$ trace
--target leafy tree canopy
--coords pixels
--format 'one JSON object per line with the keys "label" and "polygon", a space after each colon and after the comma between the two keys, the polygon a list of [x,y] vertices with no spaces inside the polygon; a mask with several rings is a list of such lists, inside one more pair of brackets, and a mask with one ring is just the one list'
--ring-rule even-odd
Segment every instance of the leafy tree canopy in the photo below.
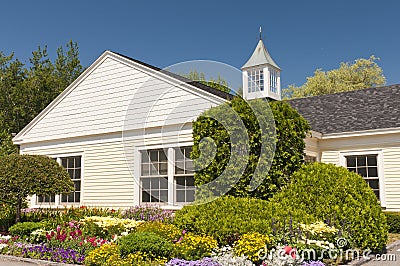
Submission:
{"label": "leafy tree canopy", "polygon": [[57,51],[57,57],[53,63],[49,58],[46,46],[40,47],[32,53],[32,57],[29,60],[30,64],[26,65],[19,60],[14,58],[14,54],[6,55],[0,51],[0,127],[9,133],[17,133],[45,108],[48,104],[74,80],[79,76],[83,69],[78,57],[79,53],[77,43],[70,41],[66,46],[66,52],[62,46]]}
{"label": "leafy tree canopy", "polygon": [[227,81],[224,79],[219,75],[217,79],[210,78],[209,80],[206,80],[205,75],[203,72],[198,72],[195,70],[193,70],[188,73],[190,74],[183,74],[181,75],[191,80],[200,82],[201,83],[210,87],[229,93],[230,91]]}
{"label": "leafy tree canopy", "polygon": [[376,61],[380,60],[373,55],[367,59],[362,58],[355,60],[353,64],[347,63],[341,63],[338,69],[327,71],[322,71],[321,69],[317,69],[312,77],[308,77],[306,83],[299,87],[292,85],[282,91],[285,98],[298,98],[328,94],[362,89],[380,86],[385,84],[386,80],[381,69],[376,62]]}
{"label": "leafy tree canopy", "polygon": [[[284,101],[269,102],[258,99],[248,102],[239,97],[235,97],[231,102],[210,109],[201,114],[193,124],[193,150],[191,156],[195,159],[195,167],[199,170],[195,171],[195,182],[198,187],[196,191],[196,200],[204,199],[225,193],[227,188],[232,188],[225,194],[237,197],[252,197],[264,199],[268,199],[287,182],[291,174],[302,165],[305,145],[304,139],[310,128],[306,120]],[[245,128],[245,132],[239,131],[242,122]],[[259,185],[255,190],[253,184]]]}
{"label": "leafy tree canopy", "polygon": [[41,155],[23,155],[11,154],[11,155],[0,157],[0,203],[10,204],[16,206],[16,222],[19,222],[20,218],[20,210],[27,197],[34,194],[41,195],[47,195],[65,193],[69,192],[73,190],[73,183],[67,171],[53,159],[49,157]]}

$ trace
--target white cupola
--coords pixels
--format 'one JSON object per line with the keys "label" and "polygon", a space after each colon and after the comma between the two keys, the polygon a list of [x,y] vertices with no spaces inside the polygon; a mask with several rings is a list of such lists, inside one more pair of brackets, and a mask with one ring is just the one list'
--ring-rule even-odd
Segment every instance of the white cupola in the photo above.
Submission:
{"label": "white cupola", "polygon": [[260,38],[256,47],[253,53],[242,69],[243,91],[243,95],[244,99],[249,100],[259,98],[267,98],[275,100],[281,100],[281,92],[280,73],[281,69],[279,67],[274,61],[265,47],[261,37],[261,26],[260,29]]}

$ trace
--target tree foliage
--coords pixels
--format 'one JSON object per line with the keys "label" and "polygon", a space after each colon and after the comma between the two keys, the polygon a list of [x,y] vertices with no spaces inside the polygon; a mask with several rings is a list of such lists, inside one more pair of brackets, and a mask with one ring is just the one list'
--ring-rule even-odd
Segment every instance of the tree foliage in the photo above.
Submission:
{"label": "tree foliage", "polygon": [[0,202],[2,203],[14,205],[16,208],[16,222],[20,221],[20,210],[27,197],[34,194],[41,195],[50,195],[54,194],[67,193],[73,190],[73,184],[67,171],[53,159],[49,157],[41,155],[21,155],[13,154],[11,155],[0,157]]}
{"label": "tree foliage", "polygon": [[[231,102],[212,108],[201,114],[193,124],[193,151],[191,155],[195,160],[195,166],[197,170],[195,174],[195,183],[199,187],[196,192],[197,197],[211,197],[217,195],[221,188],[229,186],[230,190],[225,194],[240,197],[254,197],[264,199],[270,198],[288,180],[290,175],[302,165],[305,145],[304,140],[310,128],[306,120],[285,102],[267,102],[259,99],[248,102],[239,97],[235,97]],[[202,195],[203,191],[201,185],[210,183],[207,191],[210,195]],[[240,121],[244,124],[246,132],[234,132],[240,125]],[[254,180],[260,185],[254,190],[249,188]],[[234,128],[230,133],[227,126]],[[244,143],[248,141],[248,148]],[[224,174],[224,178],[217,178]],[[244,171],[241,170],[244,164]]]}
{"label": "tree foliage", "polygon": [[385,84],[386,80],[381,69],[376,62],[376,61],[380,60],[374,56],[367,59],[362,58],[355,60],[353,64],[347,63],[341,63],[338,69],[327,71],[322,71],[321,69],[317,69],[312,77],[308,77],[306,83],[299,87],[291,85],[282,92],[286,98],[299,98],[333,93],[350,91],[380,86]]}
{"label": "tree foliage", "polygon": [[1,130],[3,131],[0,131],[0,157],[12,154],[16,154],[18,151],[17,146],[13,144],[11,135],[7,132],[5,130]]}
{"label": "tree foliage", "polygon": [[57,51],[57,57],[54,63],[50,60],[46,46],[40,47],[33,52],[28,65],[23,64],[21,61],[15,58],[13,53],[7,56],[0,51],[0,127],[10,133],[17,133],[35,117],[61,92],[74,80],[79,76],[83,69],[78,57],[79,55],[77,43],[70,41],[66,46],[66,52],[61,46]]}
{"label": "tree foliage", "polygon": [[211,78],[207,80],[204,73],[202,72],[198,72],[194,70],[193,70],[188,73],[190,74],[183,74],[181,75],[191,80],[196,81],[215,89],[229,93],[230,91],[227,81],[223,79],[219,74],[218,79],[215,79]]}

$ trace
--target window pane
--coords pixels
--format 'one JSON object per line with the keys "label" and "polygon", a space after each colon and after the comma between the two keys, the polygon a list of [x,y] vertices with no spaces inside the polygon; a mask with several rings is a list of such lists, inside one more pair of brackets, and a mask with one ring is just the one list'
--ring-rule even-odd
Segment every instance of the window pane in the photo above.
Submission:
{"label": "window pane", "polygon": [[356,167],[356,157],[352,156],[348,156],[350,157],[346,157],[347,161],[347,167]]}
{"label": "window pane", "polygon": [[176,192],[176,201],[179,202],[185,202],[185,191],[183,190],[179,190],[177,191]]}
{"label": "window pane", "polygon": [[66,194],[62,194],[61,197],[61,201],[63,202],[67,202],[67,199],[68,195]]}
{"label": "window pane", "polygon": [[80,202],[80,192],[76,192],[75,195],[75,202]]}
{"label": "window pane", "polygon": [[142,164],[141,169],[141,175],[144,176],[148,176],[149,174],[149,164]]}
{"label": "window pane", "polygon": [[160,188],[159,187],[159,178],[152,178],[151,181],[151,187],[150,185],[151,190],[156,189]]}
{"label": "window pane", "polygon": [[68,193],[67,200],[69,202],[74,202],[74,193],[73,192],[69,194]]}
{"label": "window pane", "polygon": [[372,179],[374,180],[369,180],[369,184],[372,189],[379,189],[379,180],[377,179]]}
{"label": "window pane", "polygon": [[366,166],[366,157],[364,156],[357,156],[357,164],[358,168],[360,166]]}
{"label": "window pane", "polygon": [[81,181],[74,181],[74,190],[76,191],[80,191],[81,189]]}
{"label": "window pane", "polygon": [[368,156],[367,159],[368,166],[377,166],[377,156],[375,155],[371,156]]}
{"label": "window pane", "polygon": [[184,174],[184,162],[180,161],[182,162],[176,162],[175,165],[175,173],[178,174]]}
{"label": "window pane", "polygon": [[159,153],[159,162],[167,162],[167,157],[164,151],[165,150],[160,150]]}
{"label": "window pane", "polygon": [[176,177],[176,184],[178,185],[185,186],[185,181],[186,177]]}
{"label": "window pane", "polygon": [[192,171],[194,170],[193,161],[189,160],[185,162],[185,167],[186,171]]}
{"label": "window pane", "polygon": [[158,165],[154,163],[151,163],[150,166],[150,174],[151,176],[158,175],[158,168],[157,170]]}
{"label": "window pane", "polygon": [[366,168],[358,168],[357,170],[358,174],[359,174],[363,177],[367,177],[367,172]]}
{"label": "window pane", "polygon": [[64,168],[67,168],[67,160],[68,162],[67,158],[61,158],[61,163]]}
{"label": "window pane", "polygon": [[80,179],[81,177],[81,170],[79,169],[75,169],[75,174],[74,179]]}
{"label": "window pane", "polygon": [[161,163],[159,164],[160,172],[159,174],[162,175],[167,175],[168,173],[168,163]]}
{"label": "window pane", "polygon": [[157,202],[161,201],[159,199],[159,191],[154,192],[153,190],[150,194],[150,201],[153,202]]}
{"label": "window pane", "polygon": [[168,191],[166,190],[161,190],[160,193],[160,201],[164,202],[168,202]]}
{"label": "window pane", "polygon": [[168,179],[166,176],[165,178],[161,178],[160,183],[160,188],[163,189],[168,189]]}
{"label": "window pane", "polygon": [[158,162],[158,150],[156,150],[148,152],[150,153],[150,160],[153,162]]}
{"label": "window pane", "polygon": [[75,168],[80,168],[81,166],[81,157],[74,157],[76,158],[75,163]]}
{"label": "window pane", "polygon": [[73,169],[69,169],[67,170],[69,174],[71,179],[74,179],[74,170]]}
{"label": "window pane", "polygon": [[142,163],[147,162],[149,162],[149,157],[147,152],[143,152],[141,153],[142,157],[141,155]]}
{"label": "window pane", "polygon": [[378,174],[377,167],[368,167],[368,177],[378,177]]}
{"label": "window pane", "polygon": [[72,157],[68,158],[68,168],[74,168],[74,159],[75,158]]}
{"label": "window pane", "polygon": [[189,202],[193,202],[195,197],[195,191],[193,190],[188,190],[186,193],[186,201]]}
{"label": "window pane", "polygon": [[186,181],[186,185],[189,186],[194,186],[194,177],[187,177]]}
{"label": "window pane", "polygon": [[357,172],[357,169],[355,168],[348,168],[349,171],[353,172]]}
{"label": "window pane", "polygon": [[377,198],[380,199],[379,190],[374,190],[374,192]]}
{"label": "window pane", "polygon": [[146,179],[142,179],[142,188],[145,189],[150,189],[150,179],[148,178],[144,178]]}
{"label": "window pane", "polygon": [[143,191],[142,189],[142,202],[150,202],[150,195],[147,191]]}

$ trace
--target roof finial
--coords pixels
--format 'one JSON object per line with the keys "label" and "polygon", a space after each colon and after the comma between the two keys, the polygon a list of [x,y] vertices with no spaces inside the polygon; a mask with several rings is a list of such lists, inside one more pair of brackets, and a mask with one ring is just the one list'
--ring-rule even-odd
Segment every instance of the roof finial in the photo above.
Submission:
{"label": "roof finial", "polygon": [[262,40],[262,28],[260,25],[259,34],[259,39]]}

